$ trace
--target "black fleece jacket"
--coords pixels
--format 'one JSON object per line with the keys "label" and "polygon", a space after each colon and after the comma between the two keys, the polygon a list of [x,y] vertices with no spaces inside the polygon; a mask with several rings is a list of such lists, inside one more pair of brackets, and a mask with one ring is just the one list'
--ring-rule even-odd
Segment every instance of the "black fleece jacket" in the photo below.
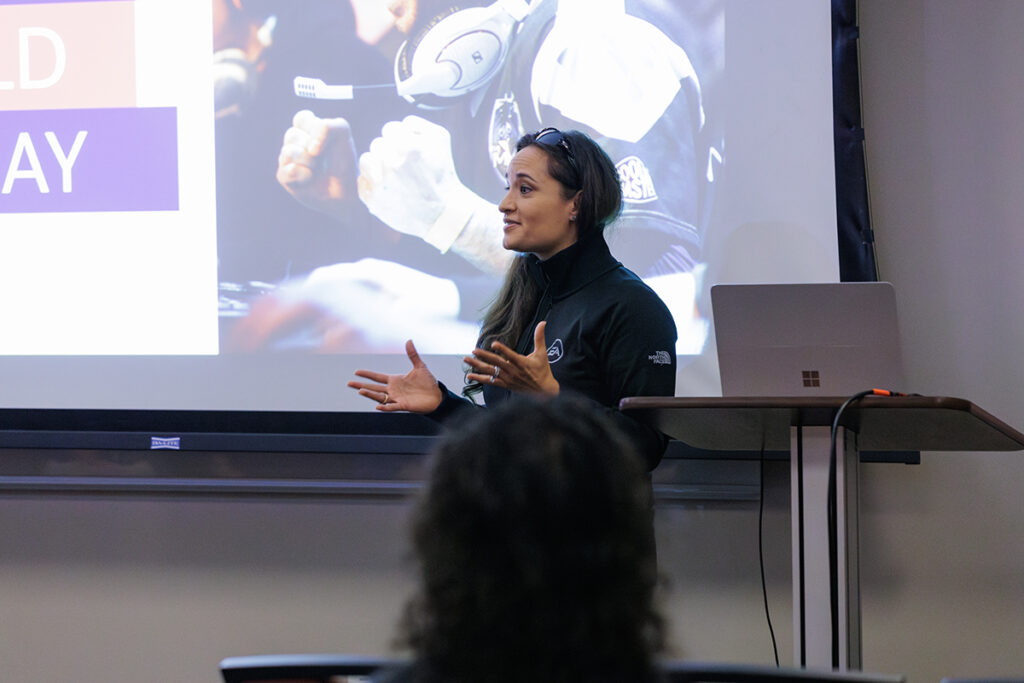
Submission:
{"label": "black fleece jacket", "polygon": [[[630,438],[650,469],[656,467],[669,440],[658,431],[623,414],[616,408],[622,398],[633,396],[673,396],[675,389],[675,357],[676,328],[670,312],[657,295],[638,277],[613,258],[603,237],[599,234],[574,244],[545,261],[526,255],[531,276],[542,286],[543,294],[532,322],[524,331],[517,345],[517,353],[532,353],[534,328],[541,321],[547,320],[545,336],[552,373],[563,391],[570,391],[594,401]],[[455,394],[442,384],[443,402],[428,417],[442,422],[477,405]],[[493,405],[510,397],[507,390],[485,385],[483,392],[486,404]]]}

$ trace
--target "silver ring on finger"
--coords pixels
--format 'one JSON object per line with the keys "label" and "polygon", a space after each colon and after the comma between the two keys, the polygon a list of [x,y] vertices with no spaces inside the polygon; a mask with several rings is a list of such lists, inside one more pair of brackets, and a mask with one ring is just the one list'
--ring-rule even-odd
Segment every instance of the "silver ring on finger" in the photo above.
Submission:
{"label": "silver ring on finger", "polygon": [[493,367],[492,379],[497,379],[500,373],[500,367],[496,365]]}

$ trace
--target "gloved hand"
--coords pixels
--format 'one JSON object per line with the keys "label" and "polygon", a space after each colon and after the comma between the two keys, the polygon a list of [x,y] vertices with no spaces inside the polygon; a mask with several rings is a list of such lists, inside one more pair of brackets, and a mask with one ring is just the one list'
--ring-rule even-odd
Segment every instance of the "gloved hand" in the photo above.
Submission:
{"label": "gloved hand", "polygon": [[352,206],[347,203],[355,200],[356,153],[348,122],[344,118],[321,119],[308,109],[295,113],[291,127],[286,131],[279,156],[276,177],[279,183],[300,202],[309,207],[343,219]]}
{"label": "gloved hand", "polygon": [[394,120],[384,125],[381,136],[373,140],[368,151],[359,157],[358,195],[372,214],[397,231],[423,239],[443,252],[447,251],[470,219],[474,210],[483,200],[465,186],[458,177],[452,155],[450,134],[446,129],[419,117],[410,115],[400,122]]}
{"label": "gloved hand", "polygon": [[425,353],[453,353],[475,342],[478,326],[458,320],[460,303],[458,290],[452,281],[432,276],[398,263],[367,258],[353,263],[340,263],[318,268],[303,280],[285,284],[253,305],[249,315],[238,322],[231,331],[227,346],[231,351],[254,351],[271,349],[312,348],[328,352],[402,352],[409,330],[415,330]]}

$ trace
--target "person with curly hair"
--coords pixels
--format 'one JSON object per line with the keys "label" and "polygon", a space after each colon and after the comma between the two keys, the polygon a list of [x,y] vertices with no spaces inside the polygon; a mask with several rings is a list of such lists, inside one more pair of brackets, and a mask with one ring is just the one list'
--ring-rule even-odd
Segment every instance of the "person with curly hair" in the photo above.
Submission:
{"label": "person with curly hair", "polygon": [[412,650],[412,664],[379,674],[374,680],[392,683],[496,683],[534,681],[550,683],[627,683],[659,680],[655,657],[664,645],[664,623],[654,604],[658,574],[651,534],[650,487],[642,459],[621,432],[588,402],[567,394],[556,398],[517,397],[492,410],[471,412],[456,429],[448,430],[433,453],[428,484],[413,516],[412,541],[419,572],[418,591],[406,606],[397,643]]}

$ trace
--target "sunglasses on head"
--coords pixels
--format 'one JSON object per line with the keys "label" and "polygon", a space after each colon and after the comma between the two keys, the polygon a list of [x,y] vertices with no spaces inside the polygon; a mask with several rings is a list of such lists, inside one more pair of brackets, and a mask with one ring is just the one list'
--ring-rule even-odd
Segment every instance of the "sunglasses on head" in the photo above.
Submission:
{"label": "sunglasses on head", "polygon": [[569,141],[566,135],[557,129],[552,127],[547,127],[538,132],[534,139],[538,143],[548,146],[561,148],[565,153],[572,168],[578,173],[578,169],[576,163]]}

